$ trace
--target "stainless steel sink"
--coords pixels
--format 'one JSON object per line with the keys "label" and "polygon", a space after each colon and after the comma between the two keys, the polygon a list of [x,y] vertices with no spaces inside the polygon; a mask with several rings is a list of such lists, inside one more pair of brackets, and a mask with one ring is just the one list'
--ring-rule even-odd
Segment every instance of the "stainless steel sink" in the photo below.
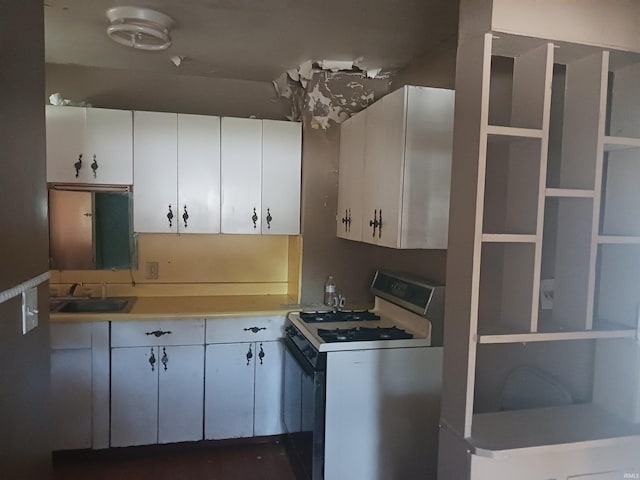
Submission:
{"label": "stainless steel sink", "polygon": [[60,313],[126,313],[132,308],[135,298],[107,298],[105,299],[88,299],[68,300],[52,311]]}

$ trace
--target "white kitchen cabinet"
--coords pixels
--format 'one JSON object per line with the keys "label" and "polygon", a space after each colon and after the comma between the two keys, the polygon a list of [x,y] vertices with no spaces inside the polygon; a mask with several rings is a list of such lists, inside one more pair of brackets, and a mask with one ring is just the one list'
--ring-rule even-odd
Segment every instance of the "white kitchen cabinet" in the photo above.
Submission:
{"label": "white kitchen cabinet", "polygon": [[[447,248],[448,221],[453,123],[454,91],[450,90],[422,87],[406,86],[384,97],[366,109],[365,120],[357,119],[355,124],[348,124],[340,143],[346,148],[340,170],[346,172],[340,188],[337,233],[342,237],[393,248]],[[354,202],[351,198],[362,194],[362,214],[357,217],[344,204]],[[352,235],[344,234],[344,224],[349,218]],[[361,155],[364,142],[364,163]],[[355,235],[361,227],[361,236]]]}
{"label": "white kitchen cabinet", "polygon": [[297,235],[300,231],[301,160],[301,123],[285,121],[262,120],[262,163],[261,234]]}
{"label": "white kitchen cabinet", "polygon": [[300,210],[301,138],[301,124],[292,122],[233,118],[222,118],[221,136],[221,233],[270,234],[299,234]]}
{"label": "white kitchen cabinet", "polygon": [[[204,320],[166,320],[116,323],[112,327],[111,378],[111,447],[201,440],[203,420],[204,360]],[[131,346],[137,343],[141,346]]]}
{"label": "white kitchen cabinet", "polygon": [[134,232],[164,233],[177,232],[178,219],[177,186],[177,115],[171,113],[149,112],[136,112],[134,114],[134,198],[133,202],[134,212]]}
{"label": "white kitchen cabinet", "polygon": [[248,343],[210,344],[206,348],[205,415],[205,439],[222,439],[274,435],[282,433],[281,418],[281,400],[283,348],[280,342],[274,341]]}
{"label": "white kitchen cabinet", "polygon": [[223,318],[207,320],[206,329],[205,426],[205,439],[218,439],[273,435],[282,433],[282,375],[284,354],[282,345],[279,341],[283,334],[284,316],[266,317]]}
{"label": "white kitchen cabinet", "polygon": [[343,122],[340,127],[340,142],[338,188],[337,233],[338,238],[357,240],[362,240],[363,216],[363,194],[364,184],[363,180],[365,156],[365,132],[367,111],[363,110]]}
{"label": "white kitchen cabinet", "polygon": [[133,183],[132,111],[76,107],[46,106],[47,153],[47,181],[53,183],[75,183],[129,185]]}
{"label": "white kitchen cabinet", "polygon": [[108,447],[108,412],[109,392],[108,323],[104,322],[51,324],[50,329],[51,361],[52,436],[52,450],[81,449],[92,448],[96,449]]}
{"label": "white kitchen cabinet", "polygon": [[218,233],[220,226],[220,132],[219,117],[153,112],[135,112],[134,119],[135,132],[134,139],[134,231],[148,233]]}
{"label": "white kitchen cabinet", "polygon": [[223,117],[221,122],[221,233],[261,233],[262,135],[262,120]]}

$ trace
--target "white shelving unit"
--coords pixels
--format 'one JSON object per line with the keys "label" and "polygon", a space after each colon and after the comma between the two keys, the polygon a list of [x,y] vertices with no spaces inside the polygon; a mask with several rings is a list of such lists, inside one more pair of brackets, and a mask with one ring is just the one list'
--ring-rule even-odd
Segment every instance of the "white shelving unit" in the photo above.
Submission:
{"label": "white shelving unit", "polygon": [[[441,460],[449,466],[452,454],[470,451],[467,478],[508,478],[505,463],[474,465],[474,455],[504,460],[513,455],[537,455],[537,464],[544,463],[543,457],[559,450],[580,450],[593,447],[640,445],[640,351],[638,319],[640,308],[640,217],[636,212],[640,199],[640,56],[515,36],[487,34],[463,41],[458,52],[452,193],[450,231],[456,231],[456,241],[449,244],[448,283],[447,316],[444,377],[453,380],[443,386]],[[494,379],[486,385],[487,358],[518,366],[532,360],[523,350],[528,343],[548,342],[545,352],[555,359],[555,368],[563,372],[563,344],[569,356],[568,342],[591,342],[591,359],[583,362],[579,376],[590,379],[588,392],[571,405],[510,411],[486,411],[486,404],[476,405],[479,398],[498,398],[505,379]],[[614,457],[602,451],[587,471],[570,474],[595,473]],[[553,282],[552,301],[540,302],[541,281]],[[541,467],[530,478],[546,478],[552,475]],[[618,392],[629,395],[621,402]],[[506,352],[516,356],[499,358]]]}

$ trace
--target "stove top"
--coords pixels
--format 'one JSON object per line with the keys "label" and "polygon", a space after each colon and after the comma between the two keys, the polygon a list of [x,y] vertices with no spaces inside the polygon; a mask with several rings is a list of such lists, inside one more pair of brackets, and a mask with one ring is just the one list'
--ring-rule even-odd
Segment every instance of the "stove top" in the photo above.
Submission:
{"label": "stove top", "polygon": [[323,329],[319,328],[317,332],[324,342],[334,342],[368,341],[381,340],[404,339],[412,339],[414,335],[394,326],[392,327],[375,327],[371,328],[365,327],[357,327],[345,329]]}
{"label": "stove top", "polygon": [[301,319],[306,323],[319,323],[338,322],[361,321],[373,321],[380,320],[380,316],[366,310],[339,310],[335,311],[326,311],[306,312],[302,312],[299,314]]}

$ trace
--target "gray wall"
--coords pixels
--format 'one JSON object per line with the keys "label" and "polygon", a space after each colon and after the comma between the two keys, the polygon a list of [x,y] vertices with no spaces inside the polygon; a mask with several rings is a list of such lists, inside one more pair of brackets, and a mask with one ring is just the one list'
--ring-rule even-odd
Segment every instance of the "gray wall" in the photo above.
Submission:
{"label": "gray wall", "polygon": [[[446,251],[400,251],[336,238],[336,223],[339,135],[339,128],[335,125],[327,130],[318,130],[305,126],[303,133],[302,190],[302,233],[304,240],[302,278],[302,302],[318,302],[322,300],[324,281],[329,274],[334,275],[339,289],[351,302],[363,303],[372,301],[367,288],[377,267],[407,272],[439,281],[444,281],[446,264]],[[267,83],[127,72],[115,70],[47,64],[46,69],[46,96],[58,91],[66,98],[86,101],[97,107],[182,112],[234,116],[255,115],[259,118],[283,119],[289,108],[282,102],[276,99],[272,85]],[[454,82],[455,44],[448,43],[446,48],[441,48],[420,58],[410,66],[410,70],[401,73],[402,82],[452,88]],[[376,89],[376,98],[383,94],[379,81],[363,79],[365,86]]]}
{"label": "gray wall", "polygon": [[[41,99],[44,86],[43,58],[44,52],[42,1],[37,0],[1,0],[0,5],[0,46],[2,62],[0,77],[0,202],[4,206],[0,239],[0,292],[48,270],[47,207],[45,172],[44,111]],[[49,345],[47,310],[47,287],[40,288],[40,326],[23,337],[21,330],[21,299],[17,297],[0,305],[0,468],[2,479],[46,479],[50,474],[49,421]]]}

